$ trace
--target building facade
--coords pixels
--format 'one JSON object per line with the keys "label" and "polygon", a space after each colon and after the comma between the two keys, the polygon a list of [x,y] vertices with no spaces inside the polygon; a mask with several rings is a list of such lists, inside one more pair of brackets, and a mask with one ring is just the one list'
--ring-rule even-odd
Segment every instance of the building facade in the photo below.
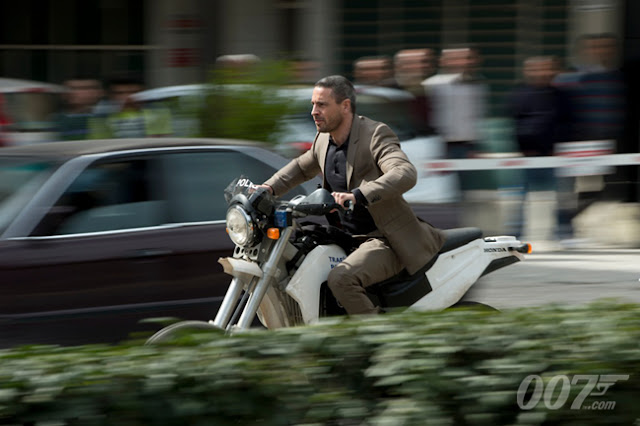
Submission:
{"label": "building facade", "polygon": [[353,62],[361,56],[393,55],[399,49],[425,47],[437,50],[453,45],[471,44],[479,49],[482,56],[481,72],[491,84],[493,110],[498,114],[505,93],[519,77],[521,60],[528,55],[555,55],[571,65],[573,40],[580,34],[591,32],[613,32],[628,43],[627,57],[631,57],[637,47],[633,24],[625,26],[625,12],[639,6],[628,0],[250,0],[24,0],[20,2],[3,2],[3,12],[0,16],[0,76],[30,79],[58,83],[69,77],[80,75],[107,79],[111,74],[125,72],[138,73],[148,87],[204,82],[218,55],[251,53],[263,58],[315,60],[319,66],[318,75],[341,73],[351,77]]}

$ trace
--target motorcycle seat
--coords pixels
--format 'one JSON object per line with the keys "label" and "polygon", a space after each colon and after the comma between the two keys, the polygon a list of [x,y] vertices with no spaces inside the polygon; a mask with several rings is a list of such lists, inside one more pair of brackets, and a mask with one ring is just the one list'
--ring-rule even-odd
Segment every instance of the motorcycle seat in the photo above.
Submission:
{"label": "motorcycle seat", "polygon": [[445,237],[445,241],[439,252],[444,253],[453,250],[466,244],[476,239],[482,238],[483,234],[482,230],[474,227],[465,227],[463,228],[459,228],[447,229],[442,231]]}
{"label": "motorcycle seat", "polygon": [[[436,255],[415,273],[410,276],[404,268],[399,274],[381,282],[371,285],[366,288],[367,293],[374,303],[383,307],[408,306],[416,301],[432,290],[429,282],[425,274],[434,264],[439,257]],[[479,228],[469,227],[465,228],[458,228],[443,230],[445,238],[445,242],[439,253],[440,254],[462,246],[472,241],[482,237],[483,233]]]}

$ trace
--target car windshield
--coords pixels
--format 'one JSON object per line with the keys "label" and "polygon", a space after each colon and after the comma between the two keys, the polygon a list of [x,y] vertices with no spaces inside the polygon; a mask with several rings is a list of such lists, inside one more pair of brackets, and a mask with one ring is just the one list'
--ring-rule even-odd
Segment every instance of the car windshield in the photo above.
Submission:
{"label": "car windshield", "polygon": [[2,234],[32,198],[52,171],[55,165],[49,162],[22,158],[0,158],[0,234]]}

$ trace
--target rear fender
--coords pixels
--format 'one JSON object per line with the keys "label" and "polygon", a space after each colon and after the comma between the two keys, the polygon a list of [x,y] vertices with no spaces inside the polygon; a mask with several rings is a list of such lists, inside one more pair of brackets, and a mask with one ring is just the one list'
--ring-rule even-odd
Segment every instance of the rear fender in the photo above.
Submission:
{"label": "rear fender", "polygon": [[[506,236],[490,237],[476,239],[465,245],[445,253],[441,253],[433,266],[426,273],[433,290],[423,298],[414,304],[412,308],[423,310],[437,310],[444,309],[458,302],[477,281],[480,277],[491,271],[525,259],[524,256],[515,250],[523,245],[513,237]],[[490,269],[492,264],[496,269]]]}
{"label": "rear fender", "polygon": [[487,267],[495,260],[510,257],[514,257],[519,261],[524,260],[524,256],[515,250],[522,245],[518,240],[510,236],[502,236],[498,237],[489,237],[476,239],[465,245],[445,253],[441,253],[434,266],[427,271],[427,276],[434,291],[457,277],[469,277],[475,280],[482,276]]}

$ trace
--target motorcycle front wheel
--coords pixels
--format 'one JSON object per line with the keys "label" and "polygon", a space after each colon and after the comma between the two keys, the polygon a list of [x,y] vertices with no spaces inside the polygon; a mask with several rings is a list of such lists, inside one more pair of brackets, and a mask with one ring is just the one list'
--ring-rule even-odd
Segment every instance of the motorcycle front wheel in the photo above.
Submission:
{"label": "motorcycle front wheel", "polygon": [[150,337],[145,343],[146,345],[150,345],[162,343],[179,342],[188,341],[189,343],[193,343],[194,337],[207,332],[215,332],[215,335],[223,335],[225,331],[209,322],[203,321],[192,321],[181,321],[166,327],[160,330]]}
{"label": "motorcycle front wheel", "polygon": [[471,309],[480,311],[493,312],[499,312],[499,309],[489,305],[480,302],[470,301],[464,300],[466,301],[460,301],[453,305],[447,309]]}

